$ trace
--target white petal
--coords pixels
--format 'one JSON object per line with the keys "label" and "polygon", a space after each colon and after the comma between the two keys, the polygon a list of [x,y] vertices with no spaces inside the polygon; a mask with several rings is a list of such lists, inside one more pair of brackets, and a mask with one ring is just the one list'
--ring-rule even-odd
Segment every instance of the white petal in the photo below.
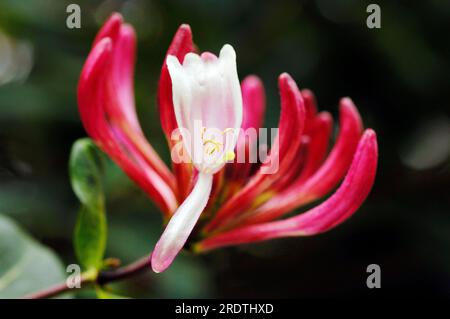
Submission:
{"label": "white petal", "polygon": [[208,129],[216,129],[224,132],[231,129],[232,138],[227,138],[225,144],[213,155],[218,158],[217,162],[193,161],[196,168],[201,171],[213,173],[219,170],[224,164],[221,160],[227,152],[232,152],[236,144],[238,133],[242,120],[242,99],[239,80],[237,73],[235,52],[231,45],[225,45],[222,49],[218,58],[211,58],[203,59],[195,53],[187,53],[182,66],[175,57],[168,57],[167,63],[172,82],[172,87],[175,116],[179,127],[186,129],[185,133],[189,133],[191,138],[184,138],[187,143],[186,148],[191,158],[199,153],[194,150],[195,141],[201,144],[205,141],[196,141],[194,136],[200,136],[199,132],[195,132],[195,122],[201,121],[201,127]]}
{"label": "white petal", "polygon": [[152,269],[158,273],[164,271],[172,262],[176,256],[183,247],[192,231],[207,203],[210,195],[214,175],[199,173],[197,182],[190,194],[178,209],[172,217],[157,244],[156,245],[151,258]]}

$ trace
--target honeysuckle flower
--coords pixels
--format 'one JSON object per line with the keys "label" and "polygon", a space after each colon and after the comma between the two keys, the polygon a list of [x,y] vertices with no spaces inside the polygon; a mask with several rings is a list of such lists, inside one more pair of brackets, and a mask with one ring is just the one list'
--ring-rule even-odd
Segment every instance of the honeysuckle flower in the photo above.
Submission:
{"label": "honeysuckle flower", "polygon": [[[242,97],[237,73],[234,49],[229,45],[225,45],[222,49],[218,58],[210,53],[204,53],[200,56],[194,53],[189,53],[185,55],[182,66],[175,56],[169,55],[166,60],[172,82],[173,102],[176,119],[178,126],[182,130],[181,134],[184,146],[198,172],[197,180],[193,189],[171,218],[152,255],[152,269],[157,272],[163,271],[172,261],[177,253],[181,250],[207,204],[212,189],[213,175],[225,166],[226,161],[234,159],[234,150],[242,120]],[[216,133],[209,136],[208,131],[212,129]]]}
{"label": "honeysuckle flower", "polygon": [[[342,98],[339,104],[339,132],[335,143],[329,151],[333,123],[331,114],[319,111],[312,91],[299,89],[293,79],[286,73],[281,74],[278,81],[281,100],[281,109],[277,135],[263,163],[239,162],[234,158],[237,153],[249,154],[254,144],[237,131],[262,127],[265,107],[265,96],[262,82],[255,76],[247,76],[239,86],[236,65],[236,55],[231,45],[224,45],[218,57],[209,52],[197,54],[189,25],[182,25],[175,35],[162,66],[158,89],[158,106],[162,127],[171,150],[181,150],[191,161],[173,160],[171,169],[167,167],[145,138],[136,116],[133,94],[133,71],[135,52],[135,35],[131,26],[124,24],[120,15],[114,13],[98,33],[81,74],[78,90],[79,109],[84,127],[96,144],[116,162],[148,195],[160,209],[168,223],[152,255],[152,268],[158,273],[167,268],[180,250],[185,247],[196,252],[204,252],[221,247],[290,236],[310,236],[330,230],[347,219],[362,205],[374,183],[378,156],[375,131],[368,129],[364,130],[357,108],[349,98]],[[315,207],[292,216],[292,212],[321,199],[334,190],[343,181],[334,193]],[[270,163],[278,163],[275,171]],[[178,138],[174,138],[174,131],[179,131]]]}

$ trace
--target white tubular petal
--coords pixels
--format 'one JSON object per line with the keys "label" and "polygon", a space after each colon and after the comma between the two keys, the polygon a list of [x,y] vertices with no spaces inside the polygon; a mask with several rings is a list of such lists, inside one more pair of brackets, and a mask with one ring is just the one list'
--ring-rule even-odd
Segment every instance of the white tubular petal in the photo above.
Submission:
{"label": "white tubular petal", "polygon": [[223,46],[220,52],[219,60],[222,62],[222,70],[231,101],[232,111],[231,111],[234,115],[234,125],[230,126],[230,128],[236,128],[235,132],[233,136],[233,141],[227,146],[231,148],[228,150],[233,150],[236,144],[238,136],[238,129],[241,127],[243,114],[243,106],[241,88],[237,72],[236,58],[236,54],[232,46],[228,44]]}
{"label": "white tubular petal", "polygon": [[[234,150],[242,120],[242,98],[236,63],[236,55],[233,47],[227,44],[221,50],[218,58],[210,53],[204,53],[201,57],[194,53],[188,53],[184,58],[183,65],[173,56],[167,57],[167,64],[172,83],[172,90],[175,116],[179,127],[185,129],[183,136],[186,149],[198,170],[203,172],[214,173],[223,168],[225,155]],[[222,146],[213,153],[214,157],[202,155],[208,153],[208,149],[194,150],[194,145],[203,145],[210,148],[212,144],[202,139],[201,128],[213,129],[223,132],[233,131],[231,138],[227,139],[225,144],[216,139],[217,144]],[[202,160],[197,161],[193,155],[199,155],[213,161]],[[196,123],[201,122],[200,130],[196,131]],[[185,134],[190,134],[190,139],[186,138]]]}
{"label": "white tubular petal", "polygon": [[213,178],[213,174],[205,174],[200,172],[196,184],[191,192],[172,217],[157,244],[156,245],[151,258],[152,269],[157,273],[164,271],[172,262],[176,256],[183,247],[192,231],[207,203],[210,195]]}

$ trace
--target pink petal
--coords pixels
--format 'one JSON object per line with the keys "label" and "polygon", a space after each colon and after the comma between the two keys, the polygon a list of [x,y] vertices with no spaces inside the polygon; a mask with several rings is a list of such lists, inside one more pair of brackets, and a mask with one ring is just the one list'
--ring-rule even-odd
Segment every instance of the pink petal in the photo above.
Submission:
{"label": "pink petal", "polygon": [[317,113],[317,105],[315,97],[312,91],[311,91],[307,89],[303,89],[301,92],[302,95],[304,100],[306,117],[305,128],[305,134],[309,134],[310,130],[312,126]]}
{"label": "pink petal", "polygon": [[121,26],[123,22],[123,19],[120,13],[113,13],[109,18],[104,24],[97,34],[95,38],[92,46],[94,47],[98,42],[105,38],[114,38]]}
{"label": "pink petal", "polygon": [[[160,77],[158,85],[158,91],[157,102],[160,115],[161,124],[164,132],[169,143],[171,149],[176,142],[171,140],[171,134],[178,127],[176,122],[172,97],[172,85],[166,62],[167,56],[172,55],[176,56],[181,62],[187,53],[195,51],[192,37],[192,33],[189,25],[183,24],[178,29],[170,45],[163,63]],[[178,191],[178,200],[183,201],[187,196],[192,188],[193,169],[191,163],[173,163],[172,167],[177,181]]]}
{"label": "pink petal", "polygon": [[301,206],[316,200],[325,195],[333,189],[344,176],[350,165],[362,131],[362,123],[358,112],[352,101],[348,98],[343,98],[340,103],[340,132],[337,141],[325,162],[321,166],[312,176],[305,180],[301,176],[283,191],[273,197],[263,205],[255,210],[250,217],[246,219],[245,224],[259,223],[272,220],[281,216]]}
{"label": "pink petal", "polygon": [[310,144],[307,153],[305,157],[305,162],[298,179],[302,181],[311,176],[321,166],[326,155],[328,150],[330,138],[332,131],[332,123],[333,121],[331,115],[327,112],[321,112],[311,121],[309,134],[310,136]]}
{"label": "pink petal", "polygon": [[[177,205],[171,186],[165,179],[170,179],[170,174],[156,153],[150,154],[153,150],[143,137],[134,110],[134,104],[132,100],[132,92],[126,92],[132,89],[132,67],[134,60],[134,34],[129,26],[116,26],[122,21],[115,14],[107,23],[100,33],[112,36],[96,40],[81,73],[78,90],[78,102],[82,121],[88,133],[93,139],[136,183],[140,185],[165,213],[169,213],[175,210]],[[160,172],[167,172],[165,176]],[[118,56],[123,59],[117,60]]]}
{"label": "pink petal", "polygon": [[304,169],[306,156],[309,154],[311,147],[311,138],[304,134],[301,138],[301,144],[298,151],[297,155],[291,163],[290,168],[285,174],[275,181],[271,187],[269,188],[268,192],[273,193],[277,193],[288,187],[296,180],[299,175]]}
{"label": "pink petal", "polygon": [[210,52],[206,52],[206,51],[201,53],[201,59],[206,62],[209,61],[215,61],[217,60],[217,56],[214,54]]}
{"label": "pink petal", "polygon": [[158,87],[158,106],[162,128],[169,140],[172,133],[177,127],[172,99],[172,85],[166,62],[167,56],[170,55],[176,56],[182,63],[186,54],[194,51],[194,46],[192,38],[192,33],[189,25],[183,24],[178,29],[169,47],[164,61],[162,67]]}
{"label": "pink petal", "polygon": [[[250,130],[255,130],[257,136],[259,128],[261,127],[263,122],[265,109],[265,94],[263,85],[261,81],[257,76],[252,75],[247,77],[241,82],[241,87],[243,102],[243,110],[242,133],[249,129]],[[245,163],[239,163],[237,157],[233,163],[228,164],[226,168],[227,172],[227,177],[235,183],[241,184],[250,173],[251,168],[254,163],[251,163],[249,157],[250,151],[256,148],[257,140],[252,141],[242,134],[239,137],[236,148],[236,154],[245,154]]]}
{"label": "pink petal", "polygon": [[244,109],[242,125],[242,129],[245,130],[249,128],[253,128],[257,130],[261,127],[264,119],[265,105],[265,95],[263,83],[261,81],[257,76],[251,75],[245,78],[242,82],[241,87]]}
{"label": "pink petal", "polygon": [[376,136],[373,130],[367,129],[361,139],[349,170],[343,182],[336,192],[328,199],[318,206],[300,215],[283,220],[248,226],[222,233],[206,239],[197,244],[195,248],[198,251],[206,251],[226,246],[241,244],[283,237],[302,236],[309,236],[324,232],[329,230],[346,220],[360,207],[368,195],[373,185],[376,172],[378,154]]}
{"label": "pink petal", "polygon": [[128,25],[122,25],[113,36],[113,58],[110,65],[111,79],[107,84],[110,91],[110,96],[115,96],[106,106],[105,110],[109,121],[121,128],[123,132],[135,146],[149,166],[151,166],[172,189],[175,193],[176,189],[175,178],[156,152],[148,142],[143,133],[137,118],[134,102],[133,85],[136,43],[136,38],[135,33],[132,27]]}

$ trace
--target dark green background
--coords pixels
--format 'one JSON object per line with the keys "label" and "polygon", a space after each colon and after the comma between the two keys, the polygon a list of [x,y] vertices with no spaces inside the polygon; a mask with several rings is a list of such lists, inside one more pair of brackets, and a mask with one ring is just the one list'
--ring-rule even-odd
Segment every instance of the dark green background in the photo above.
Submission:
{"label": "dark green background", "polygon": [[[28,75],[25,61],[16,56],[15,66],[3,73],[5,45],[0,43],[0,212],[11,216],[42,242],[54,249],[67,264],[75,261],[71,241],[78,203],[70,188],[67,165],[71,144],[85,134],[77,112],[76,91],[78,76],[96,32],[111,11],[119,11],[136,29],[138,37],[138,57],[135,82],[138,115],[148,139],[167,161],[168,151],[160,126],[155,103],[156,84],[165,52],[176,29],[182,23],[190,23],[195,41],[202,50],[217,52],[225,42],[232,44],[237,52],[239,75],[257,74],[263,79],[267,92],[266,127],[276,127],[279,109],[277,78],[281,72],[289,72],[302,88],[310,88],[317,94],[320,110],[328,110],[336,116],[338,99],[343,96],[352,96],[360,111],[366,126],[374,128],[378,135],[380,158],[376,184],[366,203],[353,218],[333,231],[316,237],[283,239],[260,244],[223,249],[201,257],[181,255],[166,273],[144,275],[116,286],[116,291],[135,297],[289,297],[450,296],[450,213],[449,209],[450,171],[449,159],[450,49],[450,1],[380,1],[382,29],[367,29],[366,24],[368,1],[349,0],[283,1],[174,1],[120,1],[0,0],[0,33],[32,55],[32,66]],[[150,251],[161,232],[161,218],[155,207],[111,162],[108,166],[107,202],[109,230],[107,255],[129,262]],[[366,288],[366,266],[373,263],[380,264],[382,273],[382,288],[375,291]],[[82,11],[82,28],[70,30],[66,27],[66,5],[78,2]]]}

